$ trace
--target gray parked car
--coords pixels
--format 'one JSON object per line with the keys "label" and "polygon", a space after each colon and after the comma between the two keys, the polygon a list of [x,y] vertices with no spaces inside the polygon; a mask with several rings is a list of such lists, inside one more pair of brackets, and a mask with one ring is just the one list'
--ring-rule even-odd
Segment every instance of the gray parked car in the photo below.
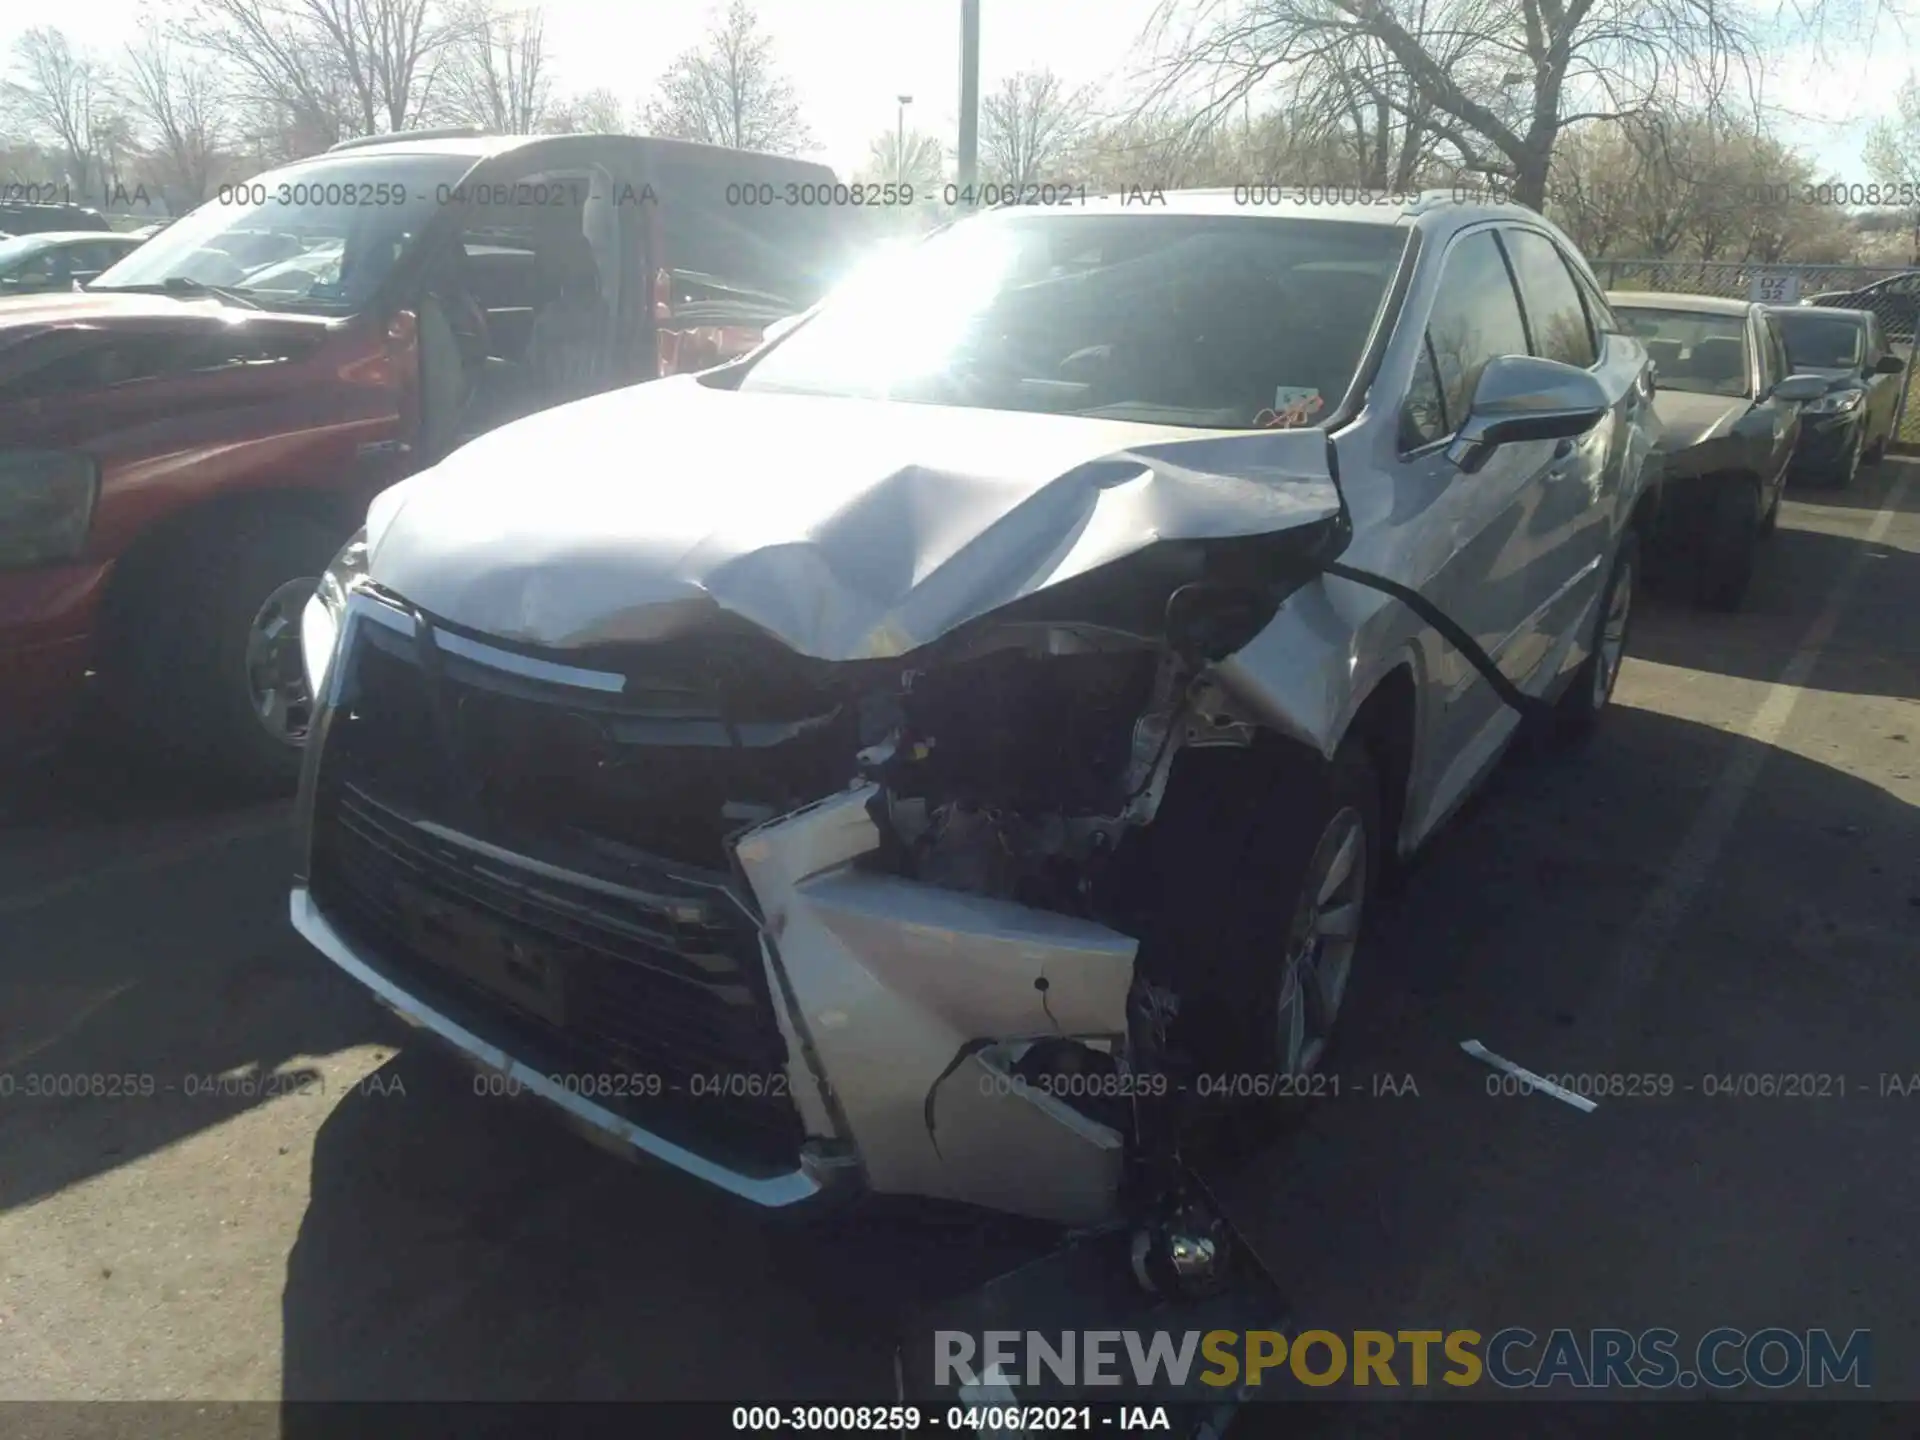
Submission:
{"label": "gray parked car", "polygon": [[1258,212],[1210,193],[970,218],[875,268],[743,361],[561,407],[486,435],[380,496],[305,614],[305,650],[317,706],[298,808],[303,852],[290,906],[297,930],[380,1000],[478,1065],[481,1092],[537,1095],[614,1149],[649,1155],[767,1207],[839,1187],[948,1199],[1075,1224],[1124,1214],[1123,1187],[1197,1108],[1307,1083],[1364,961],[1364,922],[1385,873],[1429,837],[1493,765],[1526,713],[1583,733],[1607,706],[1626,643],[1654,422],[1648,362],[1563,234],[1528,210],[1448,200]]}
{"label": "gray parked car", "polygon": [[74,289],[75,284],[91,280],[143,243],[132,235],[78,231],[37,233],[0,239],[0,297]]}
{"label": "gray parked car", "polygon": [[1626,326],[1644,341],[1655,363],[1664,481],[1658,537],[1651,554],[1652,568],[1682,582],[1700,604],[1712,609],[1737,610],[1749,587],[1760,541],[1772,533],[1801,428],[1803,406],[1827,393],[1827,379],[1813,374],[1792,374],[1777,319],[1762,305],[1741,300],[1690,294],[1613,292],[1607,297]]}
{"label": "gray parked car", "polygon": [[1879,462],[1893,438],[1907,363],[1894,352],[1878,316],[1870,311],[1800,307],[1770,307],[1768,312],[1780,328],[1792,371],[1820,376],[1827,383],[1826,393],[1804,407],[1800,438],[1789,466],[1789,479],[1831,488],[1848,489],[1863,465]]}

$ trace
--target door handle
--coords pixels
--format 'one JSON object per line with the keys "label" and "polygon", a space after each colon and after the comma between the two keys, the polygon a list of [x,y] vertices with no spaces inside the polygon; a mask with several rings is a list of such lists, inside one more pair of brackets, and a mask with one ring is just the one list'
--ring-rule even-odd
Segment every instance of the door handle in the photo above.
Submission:
{"label": "door handle", "polygon": [[1557,444],[1553,452],[1553,460],[1563,460],[1572,454],[1576,443],[1570,438],[1562,438]]}

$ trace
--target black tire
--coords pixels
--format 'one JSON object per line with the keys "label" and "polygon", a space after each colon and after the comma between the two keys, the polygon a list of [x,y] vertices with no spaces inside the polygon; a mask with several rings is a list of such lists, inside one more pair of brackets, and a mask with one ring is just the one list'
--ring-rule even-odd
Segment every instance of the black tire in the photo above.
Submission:
{"label": "black tire", "polygon": [[[1331,1013],[1318,1017],[1320,1046],[1304,1069],[1323,1065],[1335,1017],[1349,1010],[1364,950],[1364,923],[1381,877],[1381,801],[1376,771],[1364,743],[1349,738],[1330,764],[1291,745],[1265,757],[1214,751],[1187,752],[1180,760],[1200,763],[1177,775],[1155,829],[1160,830],[1154,911],[1142,937],[1142,973],[1180,996],[1179,1018],[1172,1029],[1176,1051],[1208,1081],[1210,1109],[1235,1098],[1214,1083],[1227,1074],[1271,1077],[1288,1068],[1279,1024],[1289,997],[1288,941],[1310,912],[1304,894],[1319,849],[1337,820],[1350,815],[1358,822],[1359,908],[1343,986]],[[1255,1105],[1276,1097],[1249,1094]]]}
{"label": "black tire", "polygon": [[1736,611],[1744,601],[1751,582],[1761,530],[1759,482],[1726,477],[1717,485],[1699,537],[1695,596],[1697,604],[1706,609],[1725,612]]}
{"label": "black tire", "polygon": [[[1642,573],[1639,535],[1630,528],[1622,537],[1596,611],[1588,655],[1557,702],[1553,718],[1556,737],[1575,743],[1586,740],[1594,733],[1611,700],[1630,638]],[[1611,665],[1605,657],[1604,645],[1615,620],[1615,604],[1624,594],[1625,604],[1618,618],[1618,657]]]}
{"label": "black tire", "polygon": [[[137,738],[169,756],[181,759],[250,793],[284,793],[298,778],[302,746],[276,738],[254,711],[248,671],[248,642],[255,620],[270,596],[301,581],[310,589],[346,537],[315,516],[289,510],[257,510],[234,515],[223,525],[209,524],[174,539],[117,598],[109,673],[118,711]],[[305,597],[297,595],[277,608],[293,625],[293,664],[298,665],[298,614]]]}

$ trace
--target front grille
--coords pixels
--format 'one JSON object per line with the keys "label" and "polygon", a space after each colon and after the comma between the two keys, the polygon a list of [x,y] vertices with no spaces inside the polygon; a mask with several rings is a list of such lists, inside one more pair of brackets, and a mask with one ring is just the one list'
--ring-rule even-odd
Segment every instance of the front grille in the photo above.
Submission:
{"label": "front grille", "polygon": [[[512,760],[483,750],[479,774],[465,747],[441,743],[425,674],[393,645],[355,643],[340,662],[350,667],[318,767],[309,876],[315,900],[395,981],[538,1071],[571,1075],[589,1099],[695,1151],[752,1172],[790,1168],[804,1136],[787,1088],[786,1045],[776,1022],[756,930],[728,874],[653,855],[568,818],[600,819],[595,807],[569,818],[564,787],[551,787],[539,808],[513,804],[526,776],[500,777]],[[471,663],[438,679],[455,707],[475,694],[510,702],[528,754],[538,754],[543,735],[561,752],[578,714],[561,695],[503,675],[501,693]]]}

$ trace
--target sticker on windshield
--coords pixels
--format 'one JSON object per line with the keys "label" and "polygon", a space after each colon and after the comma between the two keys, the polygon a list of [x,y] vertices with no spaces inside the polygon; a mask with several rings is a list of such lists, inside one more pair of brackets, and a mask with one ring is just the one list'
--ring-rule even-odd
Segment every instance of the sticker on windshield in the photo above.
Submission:
{"label": "sticker on windshield", "polygon": [[1309,425],[1324,407],[1324,401],[1316,387],[1278,386],[1276,390],[1272,409],[1262,410],[1256,418],[1256,425],[1263,428],[1297,428]]}

